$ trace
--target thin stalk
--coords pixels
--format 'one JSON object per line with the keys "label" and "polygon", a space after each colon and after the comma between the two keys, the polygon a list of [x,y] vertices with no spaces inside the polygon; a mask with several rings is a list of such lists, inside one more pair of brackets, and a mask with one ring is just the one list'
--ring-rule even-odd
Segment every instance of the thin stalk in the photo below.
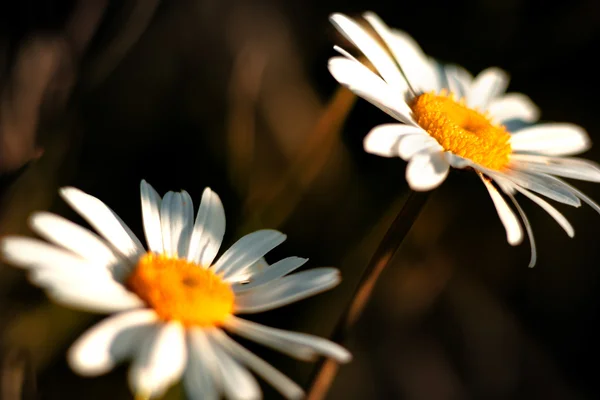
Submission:
{"label": "thin stalk", "polygon": [[[406,201],[380,243],[364,271],[356,290],[347,308],[341,317],[331,339],[337,343],[343,343],[359,318],[364,308],[371,296],[376,283],[381,274],[390,263],[422,209],[428,197],[428,192],[424,193],[411,191]],[[334,359],[325,359],[318,365],[307,395],[306,400],[320,400],[324,399],[331,387],[339,367]]]}

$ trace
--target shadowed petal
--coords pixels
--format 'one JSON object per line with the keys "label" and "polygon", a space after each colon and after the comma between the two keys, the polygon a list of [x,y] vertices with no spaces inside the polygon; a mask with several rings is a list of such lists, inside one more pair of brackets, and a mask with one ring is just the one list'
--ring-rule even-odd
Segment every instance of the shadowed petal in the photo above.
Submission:
{"label": "shadowed petal", "polygon": [[487,110],[494,120],[500,123],[504,121],[515,119],[527,122],[534,122],[538,120],[540,112],[539,109],[528,96],[520,93],[509,93],[493,100],[492,100]]}
{"label": "shadowed petal", "polygon": [[231,316],[225,323],[226,328],[230,330],[234,333],[251,340],[264,345],[291,356],[302,360],[311,361],[315,360],[319,356],[324,356],[332,358],[341,363],[345,363],[351,361],[351,355],[345,348],[329,340],[312,335],[296,332],[292,332],[265,326],[260,324],[236,317]]}
{"label": "shadowed petal", "polygon": [[395,63],[391,57],[376,40],[354,21],[346,16],[341,14],[333,14],[330,18],[331,23],[351,42],[365,55],[374,66],[385,81],[399,91],[404,91],[407,87],[406,82]]}
{"label": "shadowed petal", "polygon": [[129,379],[132,391],[138,395],[145,395],[149,397],[161,396],[174,383],[179,380],[182,375],[187,362],[187,353],[184,329],[182,325],[176,322],[171,322],[155,326],[154,332],[146,337],[140,344],[129,371]]}
{"label": "shadowed petal", "polygon": [[301,399],[304,395],[303,389],[286,376],[266,362],[242,346],[237,343],[220,330],[212,330],[211,335],[220,346],[237,360],[253,370],[256,374],[260,376],[283,395],[287,399]]}
{"label": "shadowed petal", "polygon": [[411,135],[422,136],[421,141],[427,141],[428,136],[424,130],[418,127],[401,124],[385,124],[377,126],[370,131],[365,138],[363,144],[366,152],[380,156],[389,157],[394,157],[399,156],[399,147],[400,139]]}
{"label": "shadowed petal", "polygon": [[419,94],[425,92],[438,91],[439,87],[435,72],[427,57],[414,39],[404,32],[390,29],[377,15],[371,12],[366,12],[364,17],[390,49],[396,61],[400,66],[404,75],[412,88]]}
{"label": "shadowed petal", "polygon": [[508,85],[509,78],[507,73],[499,68],[491,67],[479,73],[473,81],[467,95],[467,103],[469,107],[478,109],[482,111],[486,110],[491,101],[495,98],[504,93]]}
{"label": "shadowed petal", "polygon": [[260,288],[239,294],[236,298],[236,312],[245,313],[255,313],[269,310],[283,306],[314,295],[327,290],[337,285],[341,280],[340,275],[338,270],[334,268],[316,268],[310,270],[301,272],[284,277],[262,286]]}
{"label": "shadowed petal", "polygon": [[276,230],[263,229],[246,235],[233,244],[219,259],[213,266],[213,271],[222,275],[225,279],[232,278],[237,274],[243,273],[245,269],[252,265],[271,250],[286,240],[286,235]]}
{"label": "shadowed petal", "polygon": [[144,335],[144,328],[157,321],[157,316],[153,310],[137,310],[121,313],[107,318],[84,333],[70,348],[68,354],[68,362],[72,369],[80,375],[93,376],[103,374],[113,369],[116,365],[134,352],[137,344]]}
{"label": "shadowed petal", "polygon": [[511,156],[511,168],[531,173],[549,174],[564,177],[594,182],[600,182],[600,165],[592,161],[572,157],[566,158],[537,155],[519,154],[515,154]]}
{"label": "shadowed petal", "polygon": [[189,251],[187,257],[188,261],[194,262],[206,268],[210,267],[220,248],[225,231],[226,222],[224,209],[221,201],[218,195],[209,188],[206,188],[203,193],[200,205],[194,226],[192,236],[190,240]]}
{"label": "shadowed petal", "polygon": [[139,257],[145,252],[144,248],[139,240],[122,220],[107,206],[100,200],[77,189],[71,187],[61,188],[60,193],[64,200],[75,210],[93,227],[125,257],[135,263]]}
{"label": "shadowed petal", "polygon": [[412,189],[418,191],[427,191],[435,188],[443,182],[449,173],[449,164],[442,153],[438,151],[422,152],[415,155],[411,158],[406,170],[406,179]]}
{"label": "shadowed petal", "polygon": [[149,250],[160,255],[164,251],[162,238],[160,214],[161,204],[161,196],[155,191],[153,187],[144,180],[142,180],[140,184],[141,201],[144,230]]}
{"label": "shadowed petal", "polygon": [[206,334],[202,328],[193,327],[188,330],[188,365],[184,374],[184,385],[189,398],[194,399],[218,400],[222,391],[223,379],[219,367],[217,357],[213,349],[213,345],[209,342]]}
{"label": "shadowed petal", "polygon": [[356,60],[343,57],[332,57],[328,63],[328,68],[333,77],[341,84],[345,86],[359,96],[363,98],[401,122],[415,126],[416,125],[411,116],[411,111],[409,107],[403,99],[404,97],[400,94],[396,90],[365,66]]}

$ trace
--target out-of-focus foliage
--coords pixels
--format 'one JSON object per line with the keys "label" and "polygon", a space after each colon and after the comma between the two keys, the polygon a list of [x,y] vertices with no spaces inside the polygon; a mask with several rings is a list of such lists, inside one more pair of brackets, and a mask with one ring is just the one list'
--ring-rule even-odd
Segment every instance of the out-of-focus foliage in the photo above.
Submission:
{"label": "out-of-focus foliage", "polygon": [[[25,1],[0,5],[0,234],[27,234],[26,217],[34,210],[49,209],[82,223],[56,195],[58,186],[72,185],[103,199],[142,237],[138,185],[144,177],[160,191],[186,189],[197,202],[205,185],[221,195],[227,214],[227,243],[256,228],[278,228],[289,238],[271,257],[296,255],[310,258],[309,266],[334,265],[341,269],[344,283],[328,293],[255,318],[274,326],[330,336],[370,257],[406,197],[403,161],[366,155],[362,150],[362,137],[375,125],[389,120],[383,113],[336,86],[325,66],[333,45],[342,41],[326,21],[331,12],[359,13],[368,7],[382,16],[388,24],[410,32],[428,53],[476,72],[494,64],[512,73],[511,90],[527,93],[542,108],[542,119],[574,122],[585,127],[595,141],[598,137],[596,65],[592,61],[600,40],[600,5],[593,1],[574,1],[555,6],[539,1],[370,2],[346,1],[297,2],[190,0],[175,2],[141,1]],[[329,397],[432,399],[489,398],[593,398],[599,395],[596,380],[598,349],[599,270],[597,266],[600,219],[590,208],[562,209],[578,232],[571,241],[541,209],[524,204],[538,241],[540,256],[536,269],[527,269],[528,246],[509,247],[488,195],[473,174],[457,172],[433,193],[390,268],[385,272],[349,343],[356,360],[342,369]],[[79,378],[68,369],[63,355],[73,339],[100,317],[55,306],[37,289],[28,284],[23,272],[2,264],[0,268],[0,398],[89,399],[129,399],[124,366],[100,378]],[[243,343],[301,383],[307,384],[314,365],[299,363],[250,343]],[[577,182],[592,197],[600,201],[600,187]],[[596,146],[585,157],[600,160],[600,150]],[[181,397],[179,386],[168,393],[169,400]],[[267,398],[277,395],[265,386]]]}

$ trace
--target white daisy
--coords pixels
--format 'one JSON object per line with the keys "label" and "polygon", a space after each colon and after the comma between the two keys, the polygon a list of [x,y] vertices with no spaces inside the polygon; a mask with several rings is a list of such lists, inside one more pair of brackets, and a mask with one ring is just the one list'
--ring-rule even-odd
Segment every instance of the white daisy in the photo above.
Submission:
{"label": "white daisy", "polygon": [[278,308],[334,287],[340,282],[339,270],[332,268],[318,268],[290,274],[306,262],[304,258],[288,257],[271,265],[265,264],[263,256],[286,239],[286,235],[274,230],[260,230],[244,236],[213,262],[220,248],[225,229],[225,215],[219,196],[206,188],[194,223],[192,200],[187,192],[168,192],[162,199],[150,185],[141,181],[141,198],[144,228],[150,252],[146,251],[139,240],[114,212],[100,200],[74,188],[63,188],[59,193],[99,233],[101,237],[59,216],[45,212],[35,213],[30,220],[33,230],[51,243],[24,237],[9,237],[2,240],[1,247],[5,259],[11,263],[29,269],[31,282],[44,288],[50,298],[64,305],[91,311],[115,314],[90,329],[73,345],[68,354],[69,365],[79,374],[93,376],[105,373],[126,358],[133,361],[128,375],[131,388],[141,398],[160,396],[181,377],[190,399],[218,399],[221,395],[237,399],[256,399],[262,396],[256,380],[245,367],[255,372],[287,398],[301,398],[304,394],[300,387],[280,372],[230,338],[224,331],[228,331],[302,360],[312,360],[322,354],[343,363],[350,361],[351,355],[337,344],[311,335],[280,330],[239,318],[236,314],[251,314]]}
{"label": "white daisy", "polygon": [[[339,82],[393,117],[401,123],[380,125],[371,130],[365,138],[364,147],[367,152],[387,157],[400,157],[409,163],[406,170],[406,178],[411,188],[420,191],[432,190],[443,182],[451,168],[470,168],[477,172],[490,194],[507,234],[507,240],[512,246],[521,243],[524,235],[521,220],[529,237],[532,253],[530,267],[536,263],[536,251],[530,224],[513,195],[518,192],[529,198],[550,214],[572,238],[575,232],[565,217],[537,194],[578,208],[583,200],[600,213],[600,207],[587,196],[556,176],[600,182],[600,167],[592,162],[567,156],[585,152],[591,145],[588,135],[580,126],[564,123],[542,123],[508,132],[507,125],[516,121],[531,123],[537,121],[539,113],[537,108],[527,96],[517,93],[504,93],[508,83],[508,74],[497,68],[486,69],[475,78],[458,66],[443,67],[423,53],[414,40],[404,32],[390,29],[372,12],[363,16],[373,30],[369,31],[342,14],[333,14],[330,19],[337,29],[364,54],[376,73],[344,50],[336,48],[343,56],[329,59],[329,70]],[[496,188],[493,182],[510,198],[520,216],[520,220]]]}

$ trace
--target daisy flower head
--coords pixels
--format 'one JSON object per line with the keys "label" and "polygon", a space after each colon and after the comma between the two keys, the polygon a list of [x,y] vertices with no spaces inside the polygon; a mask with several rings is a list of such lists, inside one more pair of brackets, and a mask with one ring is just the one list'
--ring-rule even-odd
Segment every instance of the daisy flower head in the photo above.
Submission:
{"label": "daisy flower head", "polygon": [[269,266],[262,257],[287,238],[276,230],[260,230],[242,237],[216,260],[225,230],[225,214],[219,197],[208,188],[204,190],[198,212],[194,223],[192,199],[187,192],[168,192],[162,199],[148,183],[141,181],[141,196],[143,224],[149,251],[145,250],[140,241],[116,214],[100,200],[74,188],[62,188],[60,194],[100,235],[94,233],[59,216],[45,212],[36,213],[29,219],[33,230],[48,241],[22,237],[7,237],[0,242],[3,255],[8,262],[29,270],[30,281],[44,289],[50,298],[64,305],[89,311],[113,314],[83,334],[68,352],[69,365],[79,374],[93,376],[108,372],[119,362],[130,358],[129,382],[133,392],[142,398],[161,396],[172,384],[181,379],[190,399],[217,399],[223,396],[238,399],[256,399],[262,397],[259,385],[249,370],[260,376],[287,398],[303,397],[302,389],[279,371],[232,339],[225,330],[302,360],[312,360],[321,355],[346,363],[352,358],[345,349],[330,341],[311,335],[272,328],[240,318],[236,314],[248,314],[271,310],[308,297],[336,286],[340,281],[339,270],[332,268],[318,268],[292,273],[306,262],[305,258],[287,257]]}
{"label": "daisy flower head", "polygon": [[[591,161],[570,157],[590,149],[591,143],[585,129],[570,123],[536,123],[540,111],[526,95],[518,93],[505,93],[509,79],[507,74],[499,68],[488,68],[475,77],[461,67],[453,65],[443,66],[425,54],[414,40],[404,32],[389,28],[377,15],[369,12],[363,15],[369,30],[343,14],[331,15],[331,22],[365,57],[372,69],[344,50],[336,47],[341,56],[331,58],[328,65],[331,73],[337,81],[396,119],[398,123],[380,125],[372,129],[363,140],[366,152],[386,157],[399,157],[407,161],[406,180],[413,190],[426,191],[436,188],[446,179],[450,167],[475,170],[489,192],[511,245],[521,244],[526,231],[531,245],[531,267],[536,263],[536,251],[532,230],[526,216],[514,196],[517,192],[530,199],[549,213],[570,236],[574,236],[574,229],[561,213],[540,196],[578,208],[584,201],[600,213],[600,208],[594,201],[558,177],[600,182],[600,167]],[[520,124],[518,128],[508,129],[516,123]],[[502,193],[512,202],[511,208]]]}

